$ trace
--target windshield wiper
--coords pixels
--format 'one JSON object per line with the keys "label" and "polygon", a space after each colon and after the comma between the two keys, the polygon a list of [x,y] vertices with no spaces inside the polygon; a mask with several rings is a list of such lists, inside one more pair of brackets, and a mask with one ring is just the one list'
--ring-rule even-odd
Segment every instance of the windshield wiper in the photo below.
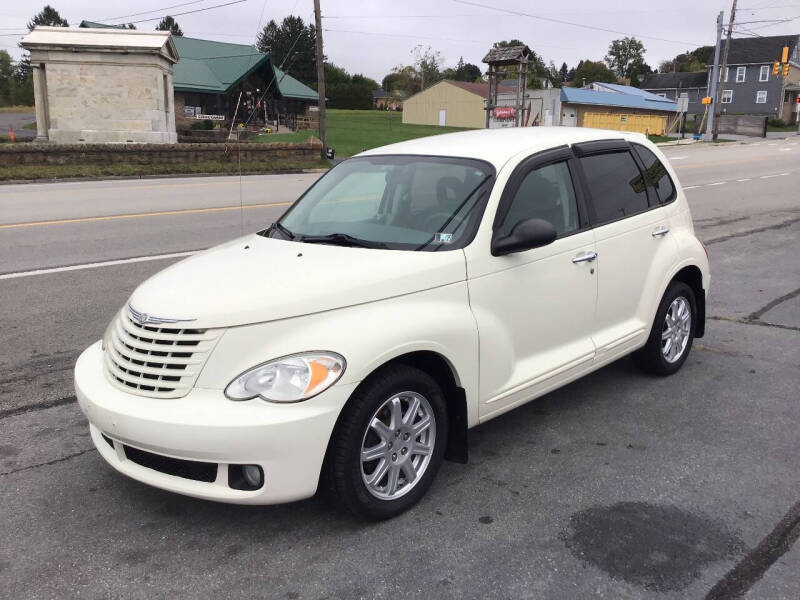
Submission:
{"label": "windshield wiper", "polygon": [[291,240],[296,238],[294,233],[279,222],[275,221],[272,225],[270,229],[274,231],[275,229]]}
{"label": "windshield wiper", "polygon": [[299,241],[309,243],[318,243],[345,246],[380,249],[385,249],[389,247],[382,242],[378,242],[361,239],[344,233],[339,232],[326,235],[305,235],[298,238]]}

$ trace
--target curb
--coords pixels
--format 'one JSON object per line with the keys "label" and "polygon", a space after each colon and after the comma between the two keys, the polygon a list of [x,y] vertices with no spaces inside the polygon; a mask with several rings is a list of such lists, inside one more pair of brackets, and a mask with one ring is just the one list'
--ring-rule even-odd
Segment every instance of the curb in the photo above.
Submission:
{"label": "curb", "polygon": [[673,141],[665,142],[660,142],[655,145],[661,147],[664,146],[692,145],[699,142],[699,140],[691,139],[682,139]]}
{"label": "curb", "polygon": [[275,171],[245,171],[241,173],[200,173],[132,175],[85,177],[72,177],[4,180],[0,181],[0,185],[9,185],[55,183],[78,182],[139,180],[156,179],[219,177],[228,177],[262,175],[279,175],[324,173],[329,170],[321,167],[312,169],[298,169]]}

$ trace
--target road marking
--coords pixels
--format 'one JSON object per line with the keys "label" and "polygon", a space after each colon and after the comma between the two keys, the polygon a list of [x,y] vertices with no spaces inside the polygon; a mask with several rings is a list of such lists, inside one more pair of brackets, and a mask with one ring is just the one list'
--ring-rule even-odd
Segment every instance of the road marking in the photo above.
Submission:
{"label": "road marking", "polygon": [[0,274],[0,280],[21,278],[31,276],[73,271],[97,268],[102,267],[160,260],[190,256],[199,251],[187,251],[174,253],[113,260],[58,267],[19,272]]}
{"label": "road marking", "polygon": [[750,181],[753,179],[751,178],[745,178],[736,180],[738,182],[743,182]]}
{"label": "road marking", "polygon": [[790,148],[782,148],[778,151],[785,152],[793,150]]}
{"label": "road marking", "polygon": [[669,157],[671,161],[672,160],[682,160],[688,158],[688,156],[675,156],[673,157]]}
{"label": "road marking", "polygon": [[692,186],[684,186],[683,189],[686,190],[694,189],[702,186],[698,185],[694,185]]}
{"label": "road marking", "polygon": [[781,174],[767,175],[761,176],[760,179],[765,179],[777,177],[784,175],[788,175],[788,173],[784,173],[786,174]]}
{"label": "road marking", "polygon": [[728,182],[718,182],[707,184],[709,186],[716,186],[723,185]]}
{"label": "road marking", "polygon": [[[67,219],[27,222],[6,224],[0,225],[0,229],[5,229],[40,226],[68,224],[138,218],[164,216],[221,212],[239,210],[241,206],[230,206],[228,207],[217,207],[198,209],[184,209],[168,211],[162,211],[142,213],[133,213],[114,215],[86,217]],[[277,203],[265,203],[244,205],[242,208],[246,209],[289,206],[293,202],[279,202]]]}

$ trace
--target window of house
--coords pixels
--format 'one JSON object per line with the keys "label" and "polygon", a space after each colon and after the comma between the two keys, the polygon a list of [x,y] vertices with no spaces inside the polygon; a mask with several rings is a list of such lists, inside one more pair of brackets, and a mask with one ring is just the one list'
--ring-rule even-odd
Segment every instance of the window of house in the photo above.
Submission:
{"label": "window of house", "polygon": [[507,235],[521,221],[534,218],[543,219],[553,224],[558,234],[563,235],[576,231],[579,227],[576,199],[567,162],[560,162],[535,169],[526,175],[516,192],[500,231]]}
{"label": "window of house", "polygon": [[[738,67],[737,66],[736,75],[736,82],[744,82],[745,80],[746,71],[746,67],[742,66]],[[727,82],[727,78],[726,76],[726,80]]]}
{"label": "window of house", "polygon": [[759,76],[759,81],[764,82],[764,81],[768,81],[770,69],[770,65],[763,65],[760,67]]}
{"label": "window of house", "polygon": [[733,90],[723,90],[722,95],[721,102],[724,103],[730,103],[732,102],[733,94]]}
{"label": "window of house", "polygon": [[767,91],[765,90],[761,90],[756,92],[756,103],[761,104],[765,104],[767,100]]}
{"label": "window of house", "polygon": [[[724,81],[727,82],[728,80],[729,71],[729,67],[726,67],[724,73]],[[722,81],[722,78],[723,74],[721,69],[720,69],[718,81]]]}
{"label": "window of house", "polygon": [[648,210],[649,206],[644,178],[630,152],[625,151],[586,156],[580,159],[591,194],[591,198],[598,224],[606,223]]}

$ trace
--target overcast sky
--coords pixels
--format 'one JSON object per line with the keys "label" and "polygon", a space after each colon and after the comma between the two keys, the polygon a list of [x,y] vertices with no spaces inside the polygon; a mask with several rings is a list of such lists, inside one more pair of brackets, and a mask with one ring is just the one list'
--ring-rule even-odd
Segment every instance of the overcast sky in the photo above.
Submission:
{"label": "overcast sky", "polygon": [[[596,0],[568,0],[566,4],[520,0],[473,0],[479,4],[539,16],[542,20],[448,0],[369,0],[321,0],[325,49],[328,59],[352,73],[360,72],[379,81],[396,65],[412,62],[412,49],[419,43],[439,51],[448,67],[461,57],[484,68],[480,61],[493,41],[520,38],[547,61],[573,66],[581,59],[602,60],[611,41],[627,34],[636,36],[646,45],[646,61],[656,69],[659,62],[696,46],[714,44],[716,13],[725,9],[727,21],[730,0],[617,0],[609,3]],[[272,18],[279,21],[288,14],[297,14],[305,20],[313,19],[313,0],[246,0],[238,4],[175,17],[186,36],[238,43],[252,43],[257,30]],[[75,27],[82,19],[114,22],[133,21],[199,9],[232,0],[54,0],[51,5]],[[741,0],[736,20],[761,35],[800,33],[800,2],[793,0]],[[3,1],[0,5],[0,45],[18,58],[16,32],[25,30],[25,24],[45,3]],[[546,18],[620,32],[599,31],[542,19]],[[158,20],[137,23],[137,29],[153,29]],[[785,23],[751,22],[794,17],[794,21]],[[132,16],[150,10],[155,12]]]}

